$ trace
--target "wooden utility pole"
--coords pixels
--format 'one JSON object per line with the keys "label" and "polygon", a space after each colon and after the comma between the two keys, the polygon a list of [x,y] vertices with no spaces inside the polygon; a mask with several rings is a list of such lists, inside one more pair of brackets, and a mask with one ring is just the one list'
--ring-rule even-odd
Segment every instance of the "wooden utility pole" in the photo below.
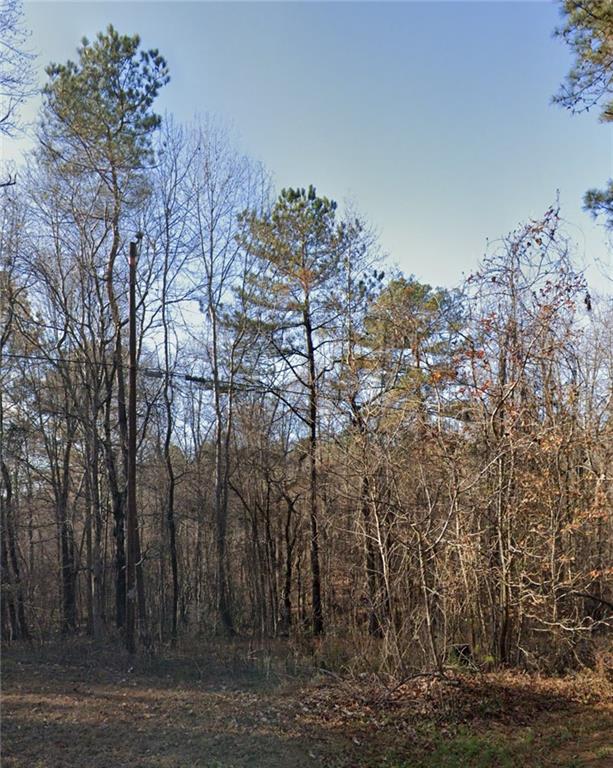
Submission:
{"label": "wooden utility pole", "polygon": [[139,554],[138,529],[136,503],[136,370],[137,363],[136,336],[136,278],[137,246],[136,242],[130,242],[129,251],[129,389],[128,412],[127,511],[127,543],[126,626],[126,648],[130,654],[134,654],[136,649],[135,635],[137,591],[136,570]]}

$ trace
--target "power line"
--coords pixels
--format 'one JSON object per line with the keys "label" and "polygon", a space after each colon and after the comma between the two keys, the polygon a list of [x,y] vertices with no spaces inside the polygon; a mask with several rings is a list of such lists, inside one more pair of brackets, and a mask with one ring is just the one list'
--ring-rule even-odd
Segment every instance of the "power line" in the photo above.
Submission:
{"label": "power line", "polygon": [[[15,353],[3,353],[2,357],[18,360],[43,362],[53,364],[81,367],[116,368],[115,363],[111,361],[98,361],[83,359],[66,358],[48,355],[30,355]],[[156,379],[173,378],[180,378],[188,382],[195,383],[212,390],[216,386],[213,379],[188,373],[185,369],[175,369],[171,370],[146,366],[138,366],[137,371],[147,377]],[[229,382],[219,382],[220,390],[228,391],[232,388],[244,391],[274,391],[269,387],[263,385],[249,384],[234,381],[231,385]]]}
{"label": "power line", "polygon": [[[186,369],[176,368],[172,370],[145,366],[137,366],[137,372],[148,378],[160,380],[167,378],[195,384],[207,390],[211,391],[215,389],[215,382],[211,377],[200,376],[189,373]],[[269,394],[283,399],[287,396],[300,396],[304,390],[296,391],[287,386],[282,387],[256,382],[243,382],[234,380],[232,382],[224,381],[216,383],[220,390],[227,393],[231,390],[239,392]],[[86,366],[115,369],[115,364],[110,361],[97,361],[85,359],[64,358],[50,355],[30,355],[15,353],[3,353],[1,357],[29,361],[37,361],[82,367]],[[338,398],[319,390],[318,397],[324,400],[337,401]],[[386,389],[388,393],[403,391],[404,387],[396,385]],[[407,367],[414,368],[418,367],[408,365]]]}

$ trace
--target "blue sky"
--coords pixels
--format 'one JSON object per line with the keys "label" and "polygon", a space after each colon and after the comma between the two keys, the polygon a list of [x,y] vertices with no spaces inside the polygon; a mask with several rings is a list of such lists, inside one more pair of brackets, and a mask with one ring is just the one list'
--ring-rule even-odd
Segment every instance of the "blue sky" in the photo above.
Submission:
{"label": "blue sky", "polygon": [[[319,192],[342,202],[350,198],[379,233],[383,250],[406,272],[432,284],[455,285],[475,267],[486,246],[526,218],[540,216],[559,194],[569,231],[577,242],[579,262],[610,264],[604,233],[581,209],[581,196],[588,187],[602,185],[611,174],[611,128],[600,124],[595,113],[575,117],[549,103],[571,63],[570,53],[551,34],[559,19],[557,4],[544,2],[270,3],[197,2],[71,3],[26,3],[26,20],[32,31],[32,47],[40,54],[39,65],[73,58],[81,36],[91,36],[111,22],[123,33],[139,32],[145,46],[159,48],[170,64],[172,80],[160,96],[157,110],[168,110],[184,121],[207,111],[233,126],[243,149],[270,169],[277,187],[316,185]],[[5,141],[1,151],[13,157],[26,143]],[[589,277],[604,285],[602,276],[590,266]]]}

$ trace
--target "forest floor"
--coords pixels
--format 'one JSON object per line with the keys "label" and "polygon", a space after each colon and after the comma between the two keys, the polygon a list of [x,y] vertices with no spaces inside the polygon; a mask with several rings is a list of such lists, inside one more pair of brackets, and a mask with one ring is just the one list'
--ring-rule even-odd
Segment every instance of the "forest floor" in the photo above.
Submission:
{"label": "forest floor", "polygon": [[452,673],[445,679],[425,676],[387,687],[374,677],[364,676],[350,679],[320,672],[309,675],[283,672],[266,653],[236,643],[223,653],[216,647],[187,655],[175,653],[131,664],[119,651],[97,649],[83,641],[35,649],[12,647],[4,651],[2,662],[2,765],[6,768],[241,768],[353,768],[580,768],[611,768],[613,764],[613,693],[604,675],[583,674],[572,678],[545,678],[506,672],[482,674]]}

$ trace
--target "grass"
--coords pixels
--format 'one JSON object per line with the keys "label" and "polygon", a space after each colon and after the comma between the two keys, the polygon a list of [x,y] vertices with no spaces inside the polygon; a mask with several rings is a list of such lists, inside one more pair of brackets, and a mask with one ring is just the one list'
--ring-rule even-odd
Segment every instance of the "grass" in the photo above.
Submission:
{"label": "grass", "polygon": [[447,680],[422,678],[389,688],[374,678],[346,679],[307,672],[295,663],[289,673],[283,649],[256,649],[244,643],[211,644],[132,663],[119,649],[96,647],[82,641],[39,649],[11,648],[3,655],[2,765],[6,768],[198,768],[318,768],[572,768],[608,768],[613,764],[610,735],[613,725],[610,685],[600,678],[544,679],[506,672],[483,675],[454,675]]}
{"label": "grass", "polygon": [[525,762],[530,742],[522,741],[509,742],[508,738],[497,738],[485,737],[466,731],[462,731],[449,741],[438,744],[435,750],[424,762],[424,766],[438,766],[442,768],[451,768],[460,765],[473,768],[484,768],[494,765],[504,768],[512,768]]}
{"label": "grass", "polygon": [[[435,740],[432,751],[408,760],[382,764],[381,768],[388,765],[398,768],[494,768],[516,768],[520,766],[529,766],[533,768],[541,768],[547,764],[535,751],[535,741],[533,729],[528,729],[517,735],[508,734],[483,735],[464,728],[451,738]],[[557,766],[570,768],[571,763],[557,762]]]}

